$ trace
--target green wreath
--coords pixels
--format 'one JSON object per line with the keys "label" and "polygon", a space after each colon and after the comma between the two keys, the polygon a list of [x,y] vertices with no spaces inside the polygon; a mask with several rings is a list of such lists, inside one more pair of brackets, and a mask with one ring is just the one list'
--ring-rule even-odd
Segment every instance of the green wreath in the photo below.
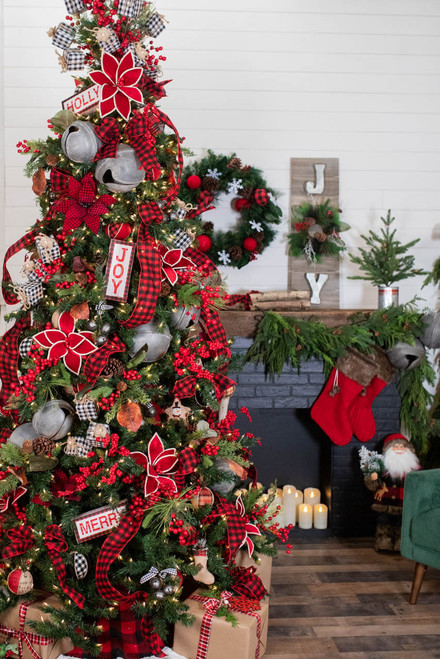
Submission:
{"label": "green wreath", "polygon": [[[281,222],[282,210],[275,203],[274,191],[268,187],[259,170],[250,166],[244,166],[236,156],[217,155],[208,150],[208,156],[185,167],[183,172],[179,198],[184,202],[199,210],[195,217],[198,249],[206,253],[216,265],[229,266],[241,268],[257,258],[272,241],[276,233],[272,226]],[[234,192],[238,195],[233,201],[234,209],[241,214],[235,231],[216,231],[212,222],[202,222],[202,212],[213,207],[220,194]]]}

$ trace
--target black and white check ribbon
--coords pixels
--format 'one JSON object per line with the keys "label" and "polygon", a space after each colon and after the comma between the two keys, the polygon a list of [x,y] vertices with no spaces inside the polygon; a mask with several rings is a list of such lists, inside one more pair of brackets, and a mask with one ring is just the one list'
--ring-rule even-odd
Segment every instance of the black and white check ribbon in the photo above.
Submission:
{"label": "black and white check ribbon", "polygon": [[52,39],[52,43],[54,46],[64,50],[65,49],[69,48],[73,41],[75,36],[75,29],[64,23],[61,23],[56,29],[56,31]]}
{"label": "black and white check ribbon", "polygon": [[155,577],[158,576],[163,579],[168,575],[173,576],[173,577],[177,576],[177,568],[166,568],[160,571],[153,565],[148,572],[140,578],[140,583],[143,584]]}
{"label": "black and white check ribbon", "polygon": [[149,35],[155,38],[165,29],[166,25],[164,19],[157,13],[152,15],[146,23],[146,27]]}

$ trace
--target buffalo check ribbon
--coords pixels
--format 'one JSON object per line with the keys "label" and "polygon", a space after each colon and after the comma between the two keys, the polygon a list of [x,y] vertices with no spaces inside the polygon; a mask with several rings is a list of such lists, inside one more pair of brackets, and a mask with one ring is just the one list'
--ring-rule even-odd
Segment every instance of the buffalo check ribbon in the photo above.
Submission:
{"label": "buffalo check ribbon", "polygon": [[212,204],[214,197],[212,193],[204,189],[200,194],[197,200],[197,206],[189,210],[186,216],[187,219],[192,219],[196,216],[215,208]]}
{"label": "buffalo check ribbon", "polygon": [[9,545],[5,546],[2,551],[2,558],[7,559],[23,554],[35,545],[35,541],[31,527],[27,525],[23,525],[19,527],[10,529],[6,532],[7,538],[11,541]]}
{"label": "buffalo check ribbon", "polygon": [[[197,377],[193,376],[187,376],[176,382],[173,391],[174,395],[181,399],[191,397],[195,395],[198,381],[202,376],[203,379],[203,370]],[[210,380],[213,386],[216,397],[219,401],[221,400],[225,391],[231,387],[235,386],[236,382],[221,373],[210,374]]]}
{"label": "buffalo check ribbon", "polygon": [[231,575],[234,579],[233,585],[231,586],[232,590],[240,595],[250,598],[261,600],[268,594],[260,578],[256,573],[256,566],[251,566],[247,568],[235,566],[231,571]]}
{"label": "buffalo check ribbon", "polygon": [[94,384],[107,364],[111,354],[126,351],[126,346],[118,336],[114,335],[110,340],[96,351],[87,357],[83,371],[89,382]]}
{"label": "buffalo check ribbon", "polygon": [[113,117],[104,117],[99,125],[95,126],[95,133],[99,140],[100,139],[103,144],[97,152],[93,160],[95,161],[106,158],[116,158],[117,150],[121,137],[119,131],[119,125],[117,119]]}
{"label": "buffalo check ribbon", "polygon": [[23,332],[30,327],[30,314],[26,313],[6,332],[0,340],[0,373],[1,383],[0,404],[5,405],[15,389],[19,384],[17,371],[17,367],[19,355],[19,343],[23,337]]}
{"label": "buffalo check ribbon", "polygon": [[139,159],[146,174],[146,179],[156,181],[161,176],[161,167],[157,159],[155,134],[155,125],[148,115],[148,108],[142,113],[136,113],[127,125],[125,131],[130,143]]}
{"label": "buffalo check ribbon", "polygon": [[68,551],[68,546],[62,531],[58,525],[48,525],[45,530],[44,542],[48,553],[56,571],[59,583],[61,588],[67,596],[71,598],[74,603],[81,609],[84,607],[84,596],[71,587],[66,582],[66,567],[60,554]]}
{"label": "buffalo check ribbon", "polygon": [[228,539],[228,545],[226,553],[226,557],[228,562],[234,559],[236,554],[246,537],[245,519],[239,513],[233,504],[216,494],[214,509],[203,521],[204,524],[212,523],[218,517],[222,517],[226,520]]}
{"label": "buffalo check ribbon", "polygon": [[149,109],[151,114],[157,119],[157,121],[164,124],[174,132],[176,136],[177,148],[177,157],[178,161],[177,168],[177,176],[174,176],[174,183],[166,193],[166,197],[169,201],[169,203],[176,197],[180,188],[180,184],[183,166],[183,157],[181,147],[181,139],[177,130],[170,118],[155,105],[151,105]]}
{"label": "buffalo check ribbon", "polygon": [[194,449],[190,446],[186,447],[186,448],[179,452],[178,456],[179,466],[177,471],[174,476],[174,480],[179,489],[183,488],[185,483],[185,476],[193,473],[196,467],[200,461],[200,458]]}
{"label": "buffalo check ribbon", "polygon": [[[221,606],[226,606],[234,611],[233,598],[232,592],[227,591],[222,591],[221,595],[219,599],[206,597],[195,594],[191,595],[189,599],[202,603],[205,610],[202,620],[199,641],[197,649],[196,659],[206,659],[208,651],[212,627],[212,621]],[[250,609],[245,611],[240,608],[240,612],[244,613],[255,618],[257,622],[257,645],[255,655],[255,659],[259,659],[260,654],[261,634],[261,617],[258,612]]]}
{"label": "buffalo check ribbon", "polygon": [[12,281],[10,274],[7,267],[7,263],[9,259],[23,249],[24,249],[34,243],[36,237],[39,232],[39,229],[35,228],[23,236],[8,248],[4,256],[3,267],[2,290],[4,299],[7,304],[11,305],[19,303],[19,298],[12,292],[6,289],[7,287]]}
{"label": "buffalo check ribbon", "polygon": [[24,629],[28,607],[32,602],[24,602],[20,604],[19,611],[19,629],[10,628],[0,624],[0,633],[8,637],[16,638],[18,642],[18,655],[20,659],[23,657],[23,646],[26,645],[34,659],[42,659],[33,646],[35,645],[42,646],[48,646],[55,642],[54,639],[48,638],[33,632],[25,632]]}

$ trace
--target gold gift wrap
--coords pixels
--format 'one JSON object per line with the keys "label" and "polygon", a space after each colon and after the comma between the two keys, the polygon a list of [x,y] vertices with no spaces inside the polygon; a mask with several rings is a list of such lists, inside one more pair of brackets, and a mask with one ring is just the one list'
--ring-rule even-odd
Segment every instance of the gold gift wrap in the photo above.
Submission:
{"label": "gold gift wrap", "polygon": [[256,575],[259,576],[266,590],[270,593],[272,564],[272,557],[260,554],[258,556],[259,563],[256,563],[246,550],[238,550],[235,560],[235,564],[239,567],[247,568],[252,567],[256,567]]}
{"label": "gold gift wrap", "polygon": [[[209,644],[205,659],[255,659],[258,641],[257,630],[257,619],[251,615],[244,614],[236,611],[232,611],[239,625],[235,627],[223,617],[213,616]],[[189,598],[184,601],[189,607],[188,613],[195,616],[195,622],[190,628],[178,623],[175,626],[173,649],[176,653],[184,655],[188,659],[198,659],[197,653],[203,617],[206,612],[202,602]],[[259,657],[263,656],[266,650],[268,629],[269,602],[267,598],[260,603],[261,609],[255,612],[259,614],[261,619],[261,627]],[[199,595],[198,590],[194,595]]]}
{"label": "gold gift wrap", "polygon": [[56,659],[61,654],[65,654],[72,650],[74,646],[72,642],[69,638],[64,638],[46,645],[41,645],[32,641],[32,635],[37,634],[36,630],[27,623],[31,620],[41,622],[42,619],[46,621],[50,618],[50,614],[45,610],[47,606],[43,606],[43,602],[46,602],[48,606],[55,608],[62,608],[61,602],[55,596],[51,596],[44,599],[28,603],[24,626],[21,631],[21,639],[12,637],[12,634],[6,630],[20,631],[20,622],[19,618],[20,606],[27,601],[26,598],[21,598],[16,606],[8,608],[0,614],[0,642],[11,636],[11,643],[18,643],[22,645],[22,653],[19,659],[35,659],[29,648],[28,643],[30,643],[34,651],[43,659]]}

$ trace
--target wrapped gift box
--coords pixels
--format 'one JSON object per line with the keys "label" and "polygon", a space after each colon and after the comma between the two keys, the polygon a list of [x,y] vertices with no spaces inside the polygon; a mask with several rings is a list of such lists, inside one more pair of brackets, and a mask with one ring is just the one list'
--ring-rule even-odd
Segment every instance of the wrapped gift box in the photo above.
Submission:
{"label": "wrapped gift box", "polygon": [[[260,659],[264,654],[267,643],[269,603],[267,599],[260,602],[261,609],[252,613],[252,615],[233,611],[239,625],[235,627],[223,617],[212,617],[211,629],[206,651],[199,647],[199,642],[203,618],[207,614],[202,601],[194,600],[192,596],[184,601],[189,607],[188,613],[195,617],[195,622],[190,628],[179,623],[175,624],[173,651],[190,659]],[[258,641],[258,620],[255,614],[260,617],[260,641]],[[199,590],[194,595],[199,596]]]}
{"label": "wrapped gift box", "polygon": [[43,602],[54,608],[61,608],[61,604],[56,597],[52,596],[35,602],[28,602],[25,598],[21,598],[16,606],[7,609],[0,614],[0,639],[12,638],[12,642],[18,642],[20,659],[35,659],[29,646],[43,659],[56,659],[61,654],[65,654],[72,650],[74,646],[71,640],[67,638],[55,641],[40,635],[27,623],[31,620],[40,622],[42,618],[47,621],[50,617]]}
{"label": "wrapped gift box", "polygon": [[272,564],[272,557],[260,554],[258,556],[259,562],[255,562],[252,557],[250,557],[247,550],[240,550],[237,554],[235,560],[235,564],[239,567],[247,568],[252,567],[256,567],[256,575],[258,575],[267,591],[270,593]]}

